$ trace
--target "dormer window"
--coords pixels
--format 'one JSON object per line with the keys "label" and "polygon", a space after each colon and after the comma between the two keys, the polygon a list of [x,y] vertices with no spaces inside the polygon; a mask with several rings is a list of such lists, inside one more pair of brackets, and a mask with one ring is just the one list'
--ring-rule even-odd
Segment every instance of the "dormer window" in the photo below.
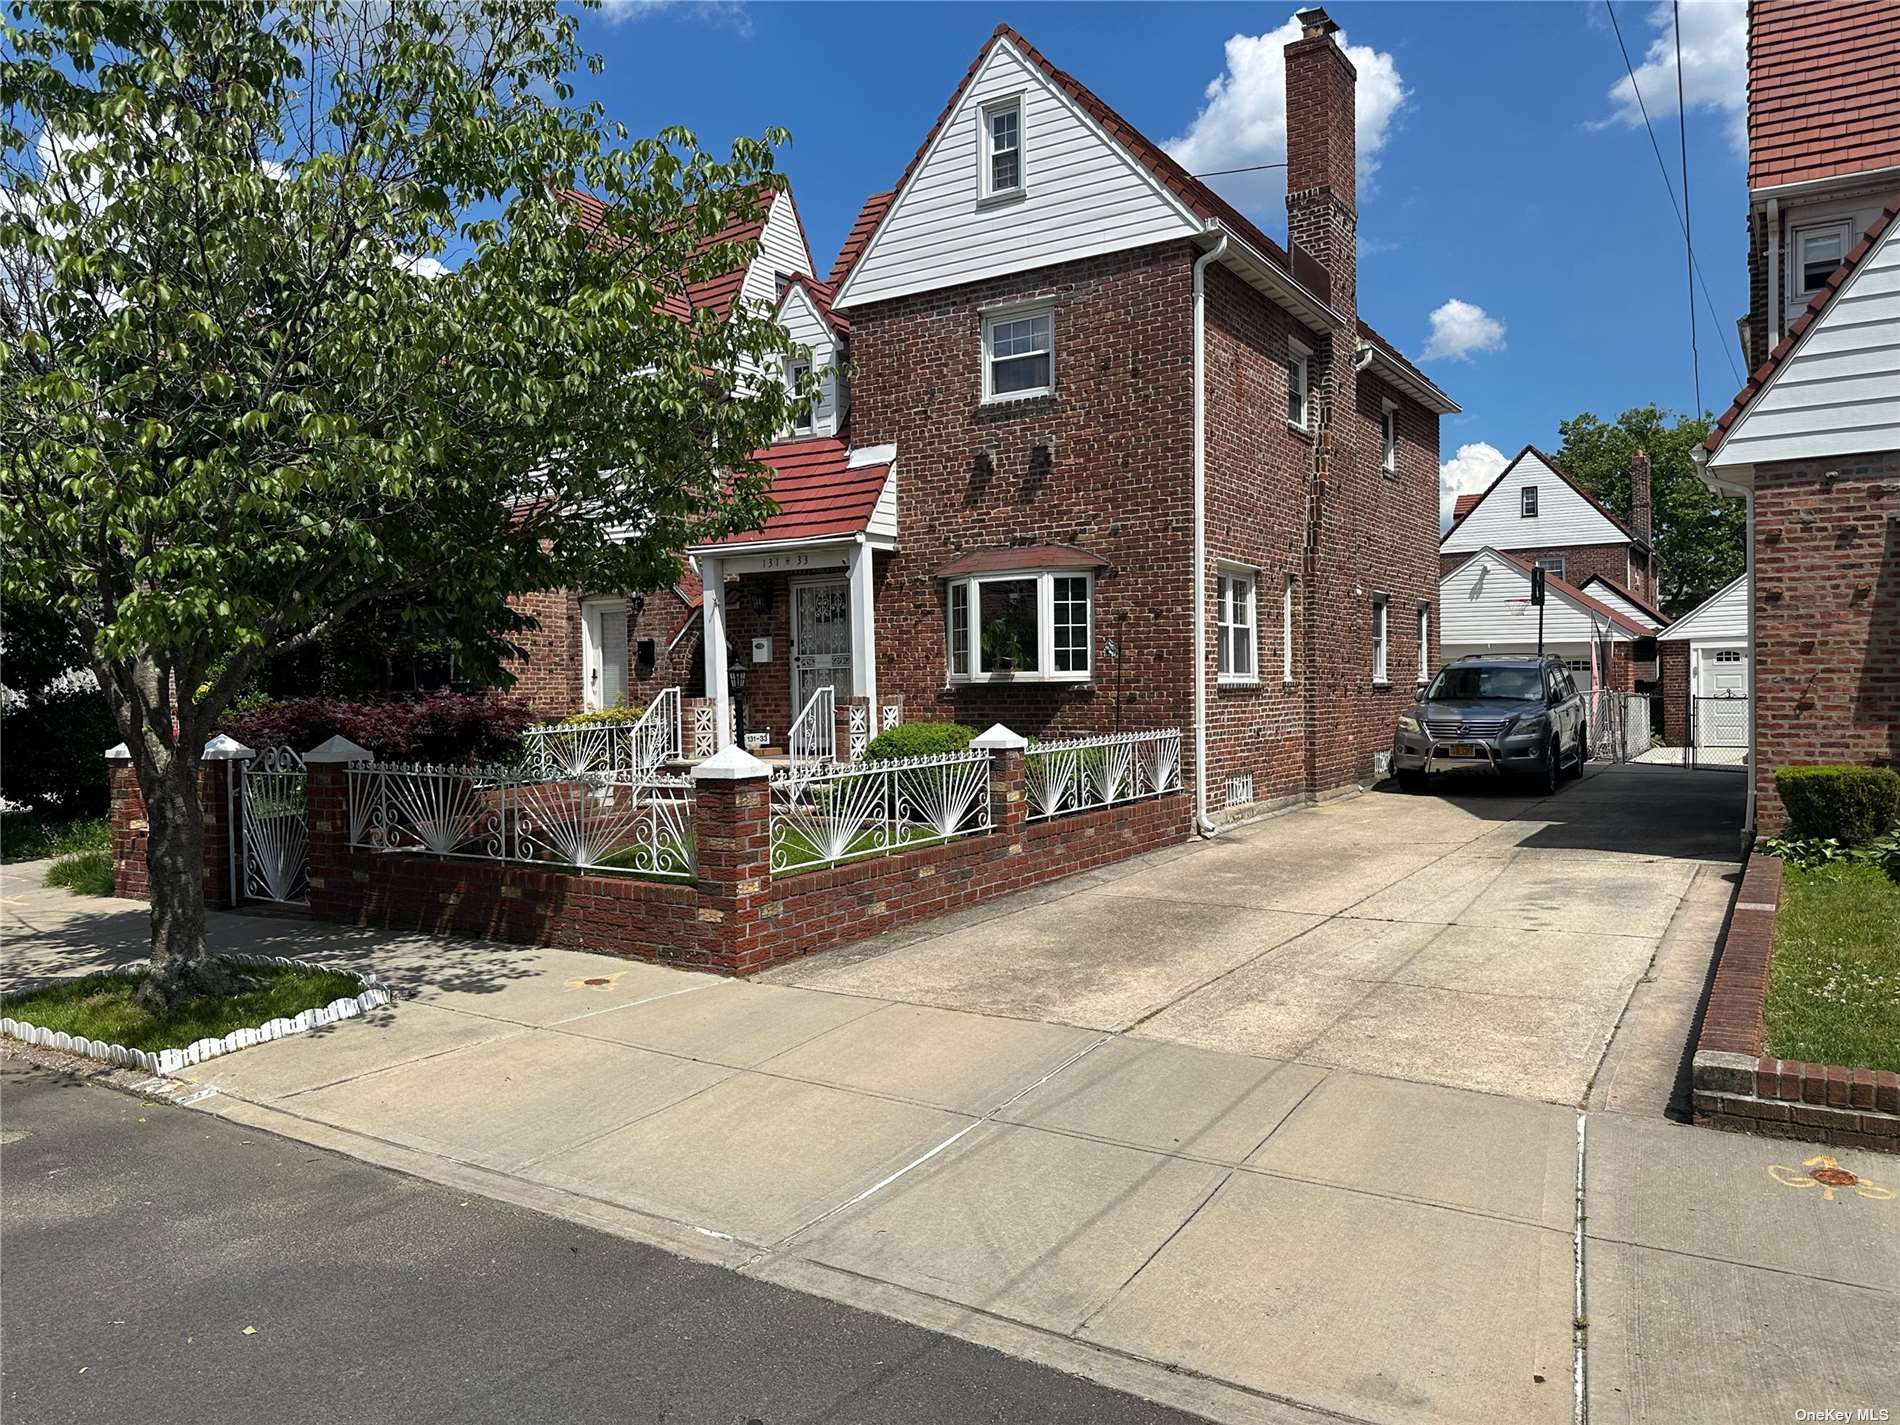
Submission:
{"label": "dormer window", "polygon": [[1022,99],[1018,96],[982,108],[981,156],[982,160],[981,193],[985,199],[1019,196],[1024,190]]}
{"label": "dormer window", "polygon": [[[794,406],[791,429],[794,435],[809,435],[815,432],[816,400]],[[795,394],[800,386],[810,377],[812,365],[809,359],[788,359],[786,370],[787,391]]]}
{"label": "dormer window", "polygon": [[1534,485],[1526,485],[1521,490],[1520,498],[1521,504],[1521,518],[1536,518],[1538,514],[1538,488]]}
{"label": "dormer window", "polygon": [[1804,305],[1813,294],[1823,288],[1831,275],[1844,259],[1848,245],[1850,223],[1842,221],[1796,229],[1793,243],[1795,267],[1791,305]]}

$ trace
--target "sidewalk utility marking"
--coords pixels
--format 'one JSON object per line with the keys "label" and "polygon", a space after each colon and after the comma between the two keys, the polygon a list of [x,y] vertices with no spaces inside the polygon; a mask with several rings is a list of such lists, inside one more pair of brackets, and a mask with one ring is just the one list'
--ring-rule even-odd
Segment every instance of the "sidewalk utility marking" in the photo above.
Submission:
{"label": "sidewalk utility marking", "polygon": [[1818,1155],[1805,1159],[1802,1166],[1810,1170],[1804,1175],[1792,1168],[1777,1164],[1768,1166],[1767,1172],[1776,1181],[1785,1186],[1802,1189],[1820,1187],[1825,1201],[1835,1201],[1835,1192],[1851,1190],[1858,1196],[1877,1201],[1890,1201],[1896,1197],[1896,1192],[1839,1166],[1837,1159],[1827,1155]]}

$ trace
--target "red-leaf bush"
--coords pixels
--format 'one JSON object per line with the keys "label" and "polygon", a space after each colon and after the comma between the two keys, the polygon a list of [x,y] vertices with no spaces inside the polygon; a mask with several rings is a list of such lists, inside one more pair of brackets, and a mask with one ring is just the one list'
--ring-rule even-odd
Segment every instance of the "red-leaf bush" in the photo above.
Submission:
{"label": "red-leaf bush", "polygon": [[415,696],[301,697],[270,703],[250,711],[229,713],[223,722],[223,731],[257,751],[286,745],[302,754],[337,734],[373,752],[379,759],[453,764],[511,759],[519,750],[520,733],[536,721],[525,701],[491,693],[432,693]]}

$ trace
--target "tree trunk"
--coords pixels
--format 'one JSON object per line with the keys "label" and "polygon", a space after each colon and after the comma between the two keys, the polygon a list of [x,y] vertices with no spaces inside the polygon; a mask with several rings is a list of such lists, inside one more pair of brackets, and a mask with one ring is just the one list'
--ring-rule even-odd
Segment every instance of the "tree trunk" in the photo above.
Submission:
{"label": "tree trunk", "polygon": [[182,745],[138,772],[149,824],[147,855],[151,901],[151,968],[135,993],[139,1005],[160,1012],[197,996],[228,991],[236,979],[224,963],[210,957],[206,936],[204,812],[198,782],[201,761],[194,747]]}

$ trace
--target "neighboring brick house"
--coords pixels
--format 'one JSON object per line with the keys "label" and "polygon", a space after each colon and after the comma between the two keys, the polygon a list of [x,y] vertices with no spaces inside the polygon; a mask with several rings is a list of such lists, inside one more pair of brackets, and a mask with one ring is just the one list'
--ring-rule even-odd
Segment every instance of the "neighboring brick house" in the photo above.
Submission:
{"label": "neighboring brick house", "polygon": [[1648,457],[1640,449],[1631,463],[1632,519],[1626,524],[1540,450],[1527,445],[1481,493],[1457,497],[1453,521],[1439,543],[1439,571],[1445,576],[1485,546],[1511,553],[1580,588],[1595,577],[1607,580],[1645,606],[1657,601],[1660,567],[1652,548],[1651,475]]}
{"label": "neighboring brick house", "polygon": [[1749,13],[1749,143],[1751,311],[1742,323],[1751,376],[1696,456],[1707,483],[1748,500],[1753,772],[1748,822],[1765,833],[1785,824],[1773,775],[1783,765],[1845,762],[1892,765],[1900,761],[1900,313],[1900,59],[1900,10],[1891,5],[1831,6],[1788,0],[1754,0]]}
{"label": "neighboring brick house", "polygon": [[[895,188],[868,200],[827,283],[798,282],[799,302],[837,351],[848,341],[853,381],[835,421],[818,412],[810,439],[768,451],[780,512],[760,532],[692,550],[704,583],[708,697],[725,700],[728,651],[745,663],[748,729],[778,730],[821,687],[880,704],[901,696],[905,718],[1005,724],[1030,736],[1176,725],[1189,732],[1188,769],[1213,816],[1262,801],[1304,798],[1372,778],[1420,669],[1433,662],[1439,417],[1458,407],[1356,315],[1354,73],[1324,12],[1310,9],[1286,54],[1290,250],[1283,249],[1006,25],[985,44]],[[1208,777],[1196,777],[1195,732],[1204,735]]]}

